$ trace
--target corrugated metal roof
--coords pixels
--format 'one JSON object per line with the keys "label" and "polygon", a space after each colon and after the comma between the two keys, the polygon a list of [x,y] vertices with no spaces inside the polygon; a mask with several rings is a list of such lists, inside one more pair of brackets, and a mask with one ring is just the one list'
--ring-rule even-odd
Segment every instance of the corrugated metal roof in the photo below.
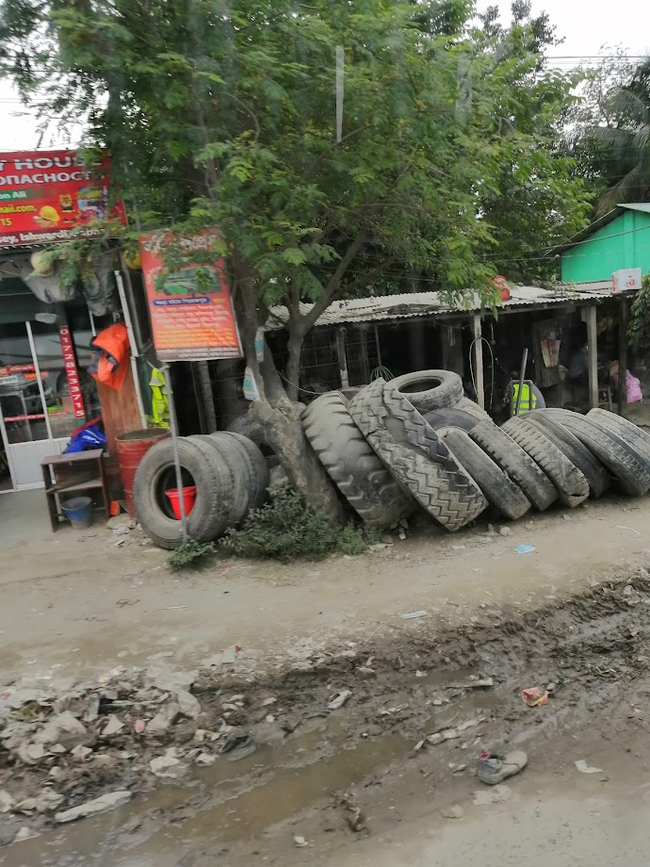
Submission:
{"label": "corrugated metal roof", "polygon": [[[479,311],[483,308],[479,294],[469,298],[464,306],[454,306],[444,301],[438,292],[433,291],[337,301],[328,307],[316,322],[317,326],[367,322],[389,321],[405,318],[468,313]],[[511,290],[511,298],[500,306],[505,310],[514,308],[569,304],[577,302],[600,301],[612,295],[610,281],[600,281],[595,283],[575,284],[565,288],[549,290],[538,287],[516,286]],[[267,330],[281,329],[289,318],[286,306],[271,307]],[[301,314],[306,314],[311,308],[312,304],[300,303]]]}
{"label": "corrugated metal roof", "polygon": [[621,203],[618,207],[642,212],[646,213],[650,213],[650,203],[629,203],[625,204]]}

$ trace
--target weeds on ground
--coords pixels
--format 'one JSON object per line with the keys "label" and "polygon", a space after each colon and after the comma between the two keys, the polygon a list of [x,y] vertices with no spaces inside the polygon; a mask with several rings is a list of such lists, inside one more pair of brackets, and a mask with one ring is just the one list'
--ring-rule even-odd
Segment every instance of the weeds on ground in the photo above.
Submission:
{"label": "weeds on ground", "polygon": [[188,538],[182,542],[179,546],[170,556],[168,561],[171,569],[176,571],[186,569],[196,568],[204,564],[207,557],[216,553],[215,547],[213,543],[202,543],[192,538]]}
{"label": "weeds on ground", "polygon": [[376,540],[375,531],[371,529],[356,530],[351,524],[342,529],[330,522],[326,515],[310,506],[294,490],[282,489],[273,494],[270,502],[258,510],[251,512],[241,528],[229,530],[218,546],[222,553],[251,559],[272,558],[285,562],[293,560],[319,560],[337,552],[353,555],[361,553]]}

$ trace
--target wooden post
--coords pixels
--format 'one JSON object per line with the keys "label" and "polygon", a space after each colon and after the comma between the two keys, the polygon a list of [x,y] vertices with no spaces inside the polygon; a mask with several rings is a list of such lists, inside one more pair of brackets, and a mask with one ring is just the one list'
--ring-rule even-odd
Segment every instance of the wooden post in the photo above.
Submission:
{"label": "wooden post", "polygon": [[474,340],[473,344],[474,360],[474,385],[476,392],[477,402],[481,409],[485,409],[484,382],[483,357],[482,330],[481,318],[480,314],[473,315],[473,334]]}
{"label": "wooden post", "polygon": [[201,414],[207,429],[205,432],[209,434],[217,430],[216,412],[208,363],[206,360],[197,362],[197,369],[202,401],[202,410]]}
{"label": "wooden post", "polygon": [[349,378],[346,353],[346,329],[343,327],[339,327],[336,332],[336,345],[339,368],[341,383],[341,387],[345,389],[349,388]]}
{"label": "wooden post", "polygon": [[618,399],[617,410],[619,415],[623,415],[623,410],[627,403],[627,387],[626,378],[628,359],[628,344],[627,339],[628,313],[627,300],[622,297],[619,302],[619,329],[618,342],[619,346]]}
{"label": "wooden post", "polygon": [[597,357],[597,308],[595,304],[587,306],[586,313],[587,336],[588,350],[588,372],[589,394],[589,402],[590,408],[598,408],[598,380]]}

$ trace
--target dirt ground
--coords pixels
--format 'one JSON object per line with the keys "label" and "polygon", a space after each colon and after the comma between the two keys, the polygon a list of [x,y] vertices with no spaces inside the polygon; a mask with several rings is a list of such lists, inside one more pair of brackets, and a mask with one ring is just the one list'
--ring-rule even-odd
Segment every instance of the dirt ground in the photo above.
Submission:
{"label": "dirt ground", "polygon": [[[110,711],[127,724],[117,739],[100,738],[84,768],[54,756],[42,767],[25,768],[11,759],[0,775],[0,785],[19,798],[52,786],[60,788],[68,807],[107,791],[129,788],[136,798],[113,812],[56,828],[47,816],[27,814],[0,818],[0,842],[10,842],[22,826],[40,835],[0,850],[0,866],[113,864],[117,867],[207,867],[214,864],[350,865],[450,867],[471,852],[473,864],[641,864],[650,777],[645,758],[650,656],[649,500],[607,499],[570,513],[562,509],[508,526],[505,536],[485,523],[450,537],[431,530],[357,558],[334,557],[317,564],[222,563],[189,577],[168,572],[165,554],[147,545],[136,530],[119,537],[100,525],[84,534],[38,532],[3,540],[0,684],[30,686],[61,696],[80,680],[88,692],[127,681],[141,690],[161,676],[190,670],[202,716],[176,724],[172,738],[136,738],[129,687],[108,689],[99,708],[102,726]],[[234,764],[220,758],[174,782],[151,778],[148,762],[171,745],[182,754],[198,725],[214,731],[225,707],[229,725],[254,733],[258,751]],[[476,755],[484,748],[501,750],[515,746],[529,751],[529,767],[502,790],[502,803],[474,805]],[[522,687],[558,683],[547,707],[527,708],[520,699]],[[413,749],[427,734],[461,727],[461,734],[439,745]],[[603,771],[581,775],[573,764],[582,758]],[[339,710],[326,707],[342,689],[351,694]],[[489,678],[495,685],[476,690],[470,678]],[[443,817],[453,803],[460,806],[461,820]],[[533,553],[516,554],[518,545],[534,546]],[[63,769],[50,780],[46,771],[54,765]],[[358,807],[363,827],[352,831]],[[21,507],[38,509],[37,496]],[[31,727],[42,725],[40,710]]]}

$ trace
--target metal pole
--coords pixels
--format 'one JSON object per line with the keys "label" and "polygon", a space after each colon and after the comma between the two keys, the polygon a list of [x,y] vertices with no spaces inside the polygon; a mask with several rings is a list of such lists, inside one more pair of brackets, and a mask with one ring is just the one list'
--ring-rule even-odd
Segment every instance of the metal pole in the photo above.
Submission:
{"label": "metal pole", "polygon": [[169,364],[165,363],[161,366],[164,377],[169,408],[170,428],[174,460],[177,489],[179,498],[179,505],[181,517],[182,539],[184,541],[188,540],[187,519],[183,493],[182,476],[179,451],[178,448],[178,425],[171,379]]}
{"label": "metal pole", "polygon": [[485,410],[484,380],[483,357],[483,346],[481,317],[478,313],[473,316],[472,322],[474,341],[474,346],[475,386],[477,401],[480,408]]}
{"label": "metal pole", "polygon": [[[519,414],[522,393],[528,359],[528,348],[524,348],[521,367],[520,371],[519,386],[514,414],[516,418]],[[530,398],[529,400],[529,409],[530,407]]]}
{"label": "metal pole", "polygon": [[130,361],[136,396],[141,423],[143,429],[147,427],[147,423],[140,382],[137,361],[139,354],[138,346],[135,339],[130,309],[127,302],[122,275],[120,271],[115,270],[114,273],[118,290],[118,293],[124,316],[131,352],[131,356]]}
{"label": "metal pole", "polygon": [[623,411],[627,404],[627,379],[628,355],[627,332],[628,323],[627,308],[627,302],[625,298],[621,298],[619,302],[619,332],[618,336],[619,352],[618,394],[617,399],[617,410],[619,415],[623,415]]}
{"label": "metal pole", "polygon": [[[48,435],[48,439],[53,440],[53,436],[45,398],[41,375],[31,324],[28,319],[25,323],[33,362],[35,370],[38,387],[45,419],[45,422]],[[31,425],[30,432],[31,434]]]}

